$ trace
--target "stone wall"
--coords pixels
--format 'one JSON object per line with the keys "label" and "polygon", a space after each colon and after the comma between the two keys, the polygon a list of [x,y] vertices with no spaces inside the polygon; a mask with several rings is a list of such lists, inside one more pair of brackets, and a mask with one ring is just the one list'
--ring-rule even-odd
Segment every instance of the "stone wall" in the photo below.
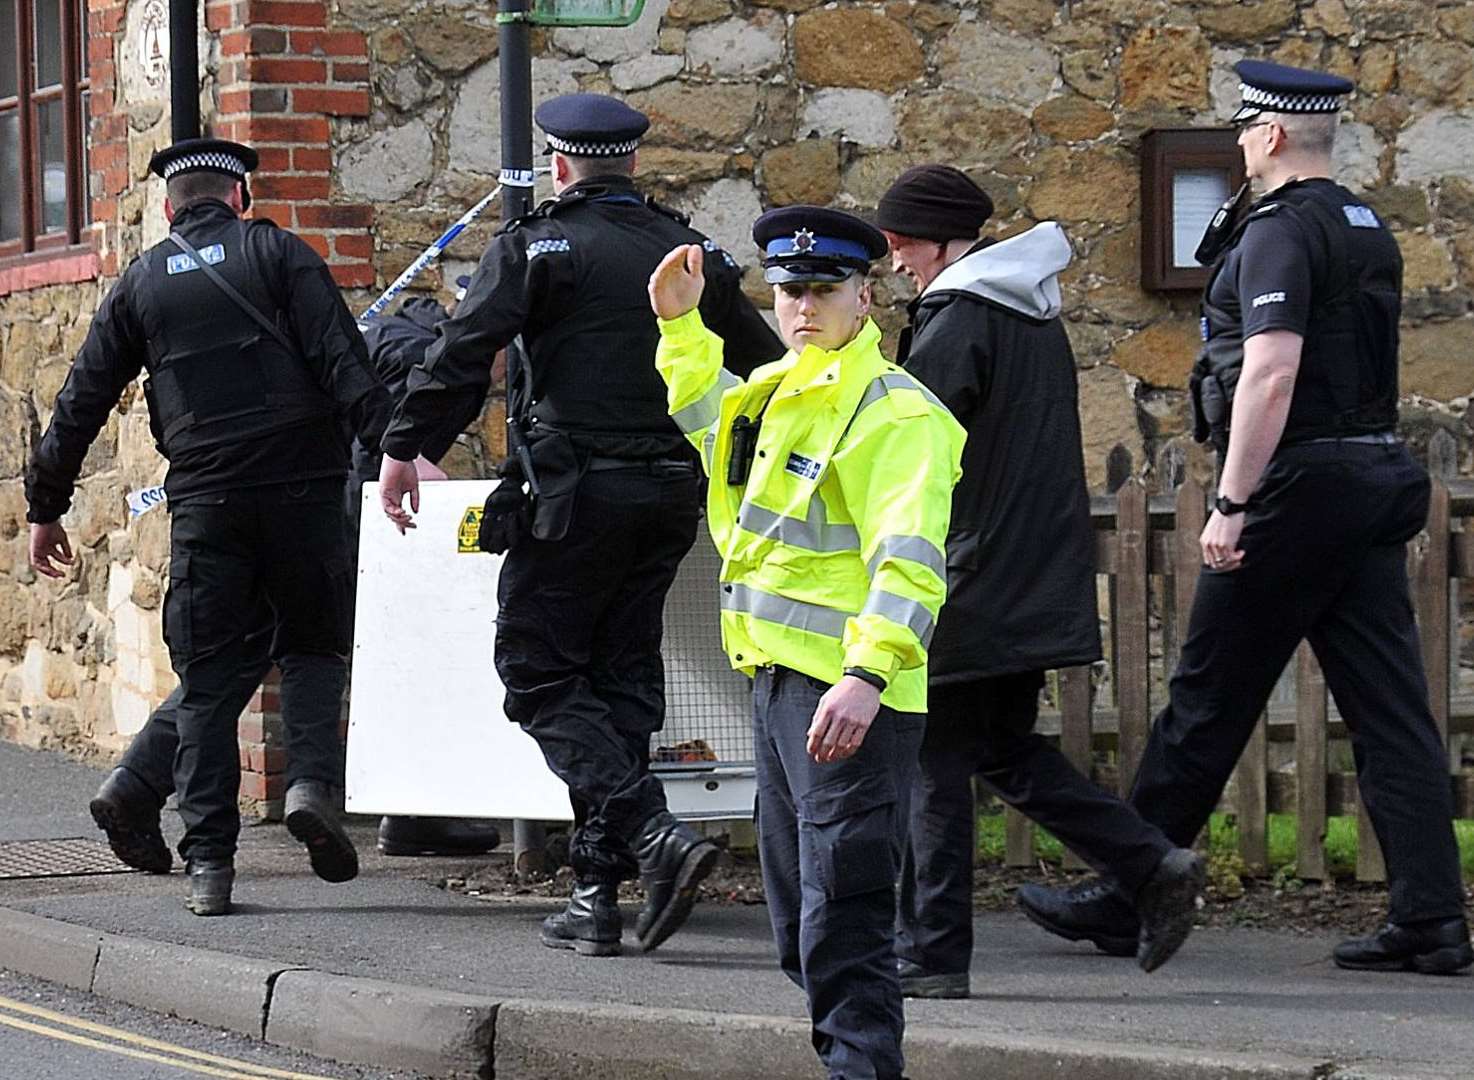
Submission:
{"label": "stone wall", "polygon": [[[1474,389],[1474,181],[1474,7],[1449,0],[991,0],[830,4],[810,0],[649,0],[640,23],[630,29],[535,30],[534,96],[584,89],[618,92],[651,115],[654,125],[640,157],[641,180],[750,266],[749,223],[766,206],[803,201],[867,210],[904,166],[938,159],[967,169],[994,195],[1002,235],[1050,218],[1064,223],[1078,256],[1064,277],[1066,316],[1078,358],[1089,480],[1101,491],[1183,443],[1187,419],[1182,387],[1196,347],[1196,298],[1140,289],[1137,144],[1149,128],[1220,123],[1237,95],[1230,64],[1245,55],[1327,67],[1359,83],[1339,140],[1341,174],[1394,226],[1408,265],[1403,359],[1404,425],[1418,445],[1439,428],[1456,436],[1460,472],[1474,472],[1469,396]],[[167,87],[146,84],[127,29],[142,4],[93,2],[94,210],[102,279],[0,294],[0,542],[0,738],[113,755],[173,683],[159,636],[158,603],[166,581],[167,519],[161,512],[126,521],[121,494],[163,475],[137,401],[125,400],[89,459],[69,526],[81,563],[67,585],[34,581],[26,565],[20,470],[103,289],[130,255],[162,237],[162,185],[144,180],[148,154],[168,140]],[[461,0],[211,0],[201,40],[205,118],[267,150],[257,196],[276,219],[303,230],[332,264],[353,306],[366,302],[495,181],[499,160],[497,40],[492,5]],[[503,450],[501,401],[494,399],[446,464],[452,476],[482,476]],[[414,285],[447,299],[447,282],[470,269],[493,230],[494,209]],[[878,318],[893,337],[909,287],[886,273],[878,281]],[[769,304],[766,288],[749,272],[751,294]],[[247,763],[274,772],[252,749]]]}
{"label": "stone wall", "polygon": [[[1464,472],[1474,466],[1468,413],[1474,273],[1474,186],[1464,175],[1474,154],[1474,23],[1467,4],[1421,0],[1200,0],[1194,4],[1153,0],[990,0],[824,5],[812,0],[651,0],[632,29],[556,29],[535,32],[534,97],[579,89],[619,92],[653,118],[639,169],[645,184],[686,211],[746,265],[754,260],[747,226],[767,206],[803,201],[867,210],[903,167],[940,160],[965,168],[994,196],[999,208],[993,229],[1009,234],[1051,217],[1064,223],[1078,255],[1065,277],[1066,315],[1078,358],[1091,485],[1104,488],[1112,449],[1140,473],[1187,430],[1184,382],[1196,350],[1196,297],[1145,293],[1139,286],[1138,140],[1149,128],[1222,123],[1238,94],[1231,63],[1247,55],[1326,67],[1359,83],[1338,143],[1341,175],[1394,225],[1408,265],[1403,379],[1408,427],[1419,442],[1438,427],[1457,435]],[[382,284],[495,180],[499,149],[497,42],[490,7],[433,0],[337,0],[340,21],[369,35],[372,115],[338,124],[333,184],[346,196],[376,204],[375,259]],[[890,332],[899,327],[907,286],[886,274],[879,284],[880,319]],[[490,229],[487,224],[455,245],[452,262],[474,259]],[[751,291],[766,303],[765,289],[748,274]]]}

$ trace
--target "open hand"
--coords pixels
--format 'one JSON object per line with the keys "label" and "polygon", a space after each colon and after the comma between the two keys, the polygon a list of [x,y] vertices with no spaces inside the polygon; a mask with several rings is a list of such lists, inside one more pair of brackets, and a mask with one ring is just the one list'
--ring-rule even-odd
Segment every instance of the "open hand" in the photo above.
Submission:
{"label": "open hand", "polygon": [[697,307],[704,289],[704,252],[701,246],[692,244],[678,247],[669,252],[651,275],[648,286],[652,309],[659,318],[667,320],[675,319]]}
{"label": "open hand", "polygon": [[[73,565],[74,558],[66,531],[59,521],[42,524],[30,524],[29,558],[31,565],[38,572],[51,578],[61,578],[66,575],[62,567]],[[52,565],[54,561],[62,565]]]}
{"label": "open hand", "polygon": [[[406,529],[416,527],[410,514],[419,512],[419,480],[415,463],[411,461],[399,461],[387,455],[383,457],[380,474],[380,500],[383,511],[403,535]],[[410,511],[404,510],[403,501],[405,494],[409,495]]]}

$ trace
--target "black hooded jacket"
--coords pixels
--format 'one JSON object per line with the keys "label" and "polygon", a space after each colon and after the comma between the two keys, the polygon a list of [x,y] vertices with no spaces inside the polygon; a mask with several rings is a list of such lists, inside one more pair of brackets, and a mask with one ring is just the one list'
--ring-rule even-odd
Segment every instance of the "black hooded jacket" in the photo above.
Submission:
{"label": "black hooded jacket", "polygon": [[944,270],[910,306],[911,325],[901,340],[899,362],[936,392],[967,430],[962,479],[956,487],[947,550],[949,594],[929,650],[931,683],[940,684],[1089,663],[1101,657],[1095,584],[1094,543],[1085,478],[1074,357],[1061,319],[1057,274],[1069,263],[1070,247],[1058,225],[1046,223],[1002,243],[983,242]]}

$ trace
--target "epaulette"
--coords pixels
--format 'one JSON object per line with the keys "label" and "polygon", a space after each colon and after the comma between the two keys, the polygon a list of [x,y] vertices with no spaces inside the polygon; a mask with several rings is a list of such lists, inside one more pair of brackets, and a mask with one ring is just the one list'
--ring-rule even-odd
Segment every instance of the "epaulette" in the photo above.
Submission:
{"label": "epaulette", "polygon": [[509,233],[535,220],[549,218],[555,213],[583,201],[586,197],[585,192],[575,191],[560,197],[556,197],[545,200],[528,213],[506,221],[498,228],[497,233]]}
{"label": "epaulette", "polygon": [[681,225],[689,227],[690,221],[689,215],[660,203],[652,196],[647,195],[644,200],[648,208],[672,219]]}

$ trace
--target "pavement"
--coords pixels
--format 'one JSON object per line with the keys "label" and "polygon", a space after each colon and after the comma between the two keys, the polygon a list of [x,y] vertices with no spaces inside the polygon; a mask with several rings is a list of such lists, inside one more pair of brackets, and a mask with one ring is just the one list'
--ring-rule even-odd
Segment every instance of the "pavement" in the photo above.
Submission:
{"label": "pavement", "polygon": [[[356,881],[332,886],[312,876],[304,852],[278,824],[243,829],[233,915],[205,920],[184,910],[182,872],[0,880],[0,967],[344,1062],[408,1070],[432,1077],[495,1077],[499,1080],[662,1080],[820,1077],[800,993],[778,972],[762,905],[700,903],[685,928],[652,956],[631,953],[618,959],[585,958],[541,946],[536,924],[560,905],[542,898],[467,895],[440,887],[445,878],[486,872],[487,860],[384,858],[373,850],[373,821],[349,822],[363,862]],[[1154,974],[1048,936],[1013,914],[979,916],[970,1001],[908,1001],[906,1051],[912,1080],[1040,1080],[1164,1080],[1469,1078],[1474,1070],[1474,979],[1352,973],[1336,970],[1328,958],[1337,938],[1251,930],[1199,930],[1172,962]],[[0,744],[0,842],[100,836],[85,808],[103,773],[53,754]],[[177,840],[178,817],[165,813],[166,837]]]}

